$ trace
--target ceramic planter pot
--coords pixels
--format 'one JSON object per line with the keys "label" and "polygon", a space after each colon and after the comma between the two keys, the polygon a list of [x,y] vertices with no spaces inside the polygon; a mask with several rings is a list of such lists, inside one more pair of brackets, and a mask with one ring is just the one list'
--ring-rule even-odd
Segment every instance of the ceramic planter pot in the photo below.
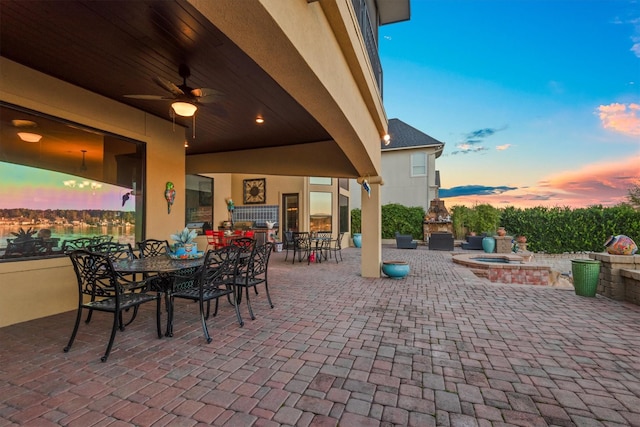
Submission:
{"label": "ceramic planter pot", "polygon": [[401,279],[407,276],[410,271],[410,267],[408,263],[403,261],[384,261],[382,264],[382,272],[387,276],[393,279]]}
{"label": "ceramic planter pot", "polygon": [[483,250],[487,253],[491,253],[495,252],[495,248],[496,244],[495,239],[492,237],[484,237],[482,240],[482,244]]}
{"label": "ceramic planter pot", "polygon": [[361,248],[362,242],[362,237],[361,233],[354,233],[353,236],[353,242],[355,247],[357,248]]}
{"label": "ceramic planter pot", "polygon": [[618,235],[616,236],[611,236],[604,244],[608,253],[614,255],[634,255],[637,251],[638,248],[636,244],[630,237],[623,235]]}

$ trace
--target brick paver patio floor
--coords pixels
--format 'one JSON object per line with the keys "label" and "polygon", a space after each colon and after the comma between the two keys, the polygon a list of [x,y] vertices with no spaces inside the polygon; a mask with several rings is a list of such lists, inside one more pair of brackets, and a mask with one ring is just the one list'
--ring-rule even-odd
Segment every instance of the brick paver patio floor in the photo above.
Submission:
{"label": "brick paver patio floor", "polygon": [[197,304],[178,301],[173,338],[156,339],[152,306],[144,308],[132,325],[117,334],[113,351],[107,363],[99,362],[108,338],[109,316],[97,312],[89,325],[83,323],[71,352],[62,352],[73,326],[74,311],[0,329],[0,426],[15,425],[50,426],[193,426],[197,425],[252,426],[507,426],[640,426],[640,307],[602,298],[578,297],[570,290],[490,283],[451,261],[451,253],[426,250],[399,250],[385,246],[382,257],[410,261],[412,272],[405,280],[360,278],[360,249],[343,249],[344,263],[286,264],[282,252],[271,257],[270,287],[275,309],[269,308],[263,291],[252,299],[257,319],[251,322],[243,304],[244,327],[240,328],[230,305],[225,300],[217,317],[208,321],[214,342],[205,343],[197,314]]}

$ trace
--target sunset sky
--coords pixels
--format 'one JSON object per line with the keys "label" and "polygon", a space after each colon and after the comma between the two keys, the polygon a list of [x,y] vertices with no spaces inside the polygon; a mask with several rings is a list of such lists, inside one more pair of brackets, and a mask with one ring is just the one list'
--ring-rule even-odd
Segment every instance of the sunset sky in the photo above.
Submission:
{"label": "sunset sky", "polygon": [[384,71],[384,103],[388,118],[397,118],[446,144],[444,154],[435,162],[442,178],[440,195],[448,206],[488,203],[496,207],[568,206],[585,207],[596,204],[611,206],[625,200],[631,185],[640,183],[640,2],[629,0],[575,0],[567,1],[545,0],[412,0],[411,21],[381,26],[379,37],[381,59]]}
{"label": "sunset sky", "polygon": [[24,208],[37,209],[70,209],[75,210],[92,209],[126,211],[135,211],[135,206],[134,196],[130,196],[123,204],[123,196],[131,190],[104,183],[99,183],[79,177],[47,170],[0,162],[0,180],[5,183],[0,193],[0,209]]}

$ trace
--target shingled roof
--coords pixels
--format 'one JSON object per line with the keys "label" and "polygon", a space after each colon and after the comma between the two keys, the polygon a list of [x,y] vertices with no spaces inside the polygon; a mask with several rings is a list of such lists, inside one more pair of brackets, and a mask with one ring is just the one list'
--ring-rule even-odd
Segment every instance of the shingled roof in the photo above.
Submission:
{"label": "shingled roof", "polygon": [[396,118],[388,120],[388,132],[391,138],[391,143],[386,147],[383,142],[381,146],[383,151],[426,147],[439,148],[436,153],[438,158],[444,148],[444,143],[435,139],[428,135],[402,121]]}

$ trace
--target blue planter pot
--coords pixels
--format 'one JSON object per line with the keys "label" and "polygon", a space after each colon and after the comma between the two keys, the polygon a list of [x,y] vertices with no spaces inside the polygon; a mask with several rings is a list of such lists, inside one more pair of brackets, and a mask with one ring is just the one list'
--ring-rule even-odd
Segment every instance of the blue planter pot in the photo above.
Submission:
{"label": "blue planter pot", "polygon": [[410,271],[410,267],[408,263],[403,261],[386,261],[382,263],[382,272],[387,276],[393,279],[401,279],[407,276]]}
{"label": "blue planter pot", "polygon": [[353,236],[353,242],[355,247],[357,248],[361,248],[362,242],[362,237],[361,233],[354,233]]}
{"label": "blue planter pot", "polygon": [[496,243],[494,238],[492,237],[484,237],[482,240],[482,245],[484,252],[488,253],[492,253],[495,252]]}

